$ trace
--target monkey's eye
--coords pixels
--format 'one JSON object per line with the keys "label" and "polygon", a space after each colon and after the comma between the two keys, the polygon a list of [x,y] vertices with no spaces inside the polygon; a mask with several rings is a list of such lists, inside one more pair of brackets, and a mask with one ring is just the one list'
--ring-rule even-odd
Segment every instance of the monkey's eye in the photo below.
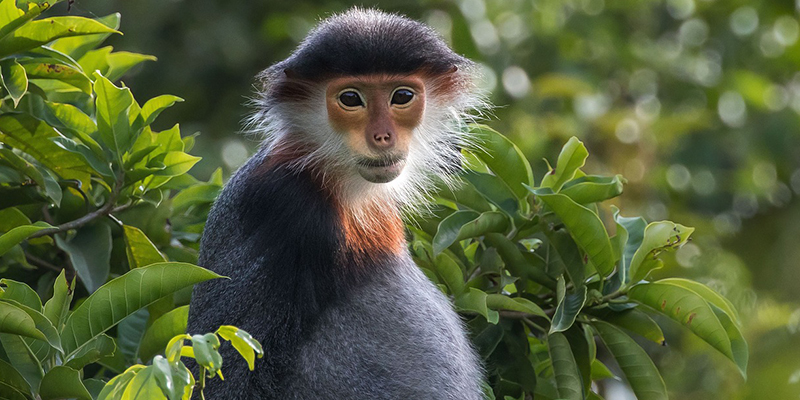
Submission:
{"label": "monkey's eye", "polygon": [[402,88],[395,91],[392,96],[391,100],[391,104],[398,105],[403,105],[408,103],[414,98],[414,94],[411,90]]}
{"label": "monkey's eye", "polygon": [[357,92],[350,90],[343,92],[339,95],[339,99],[340,103],[347,107],[356,107],[364,105],[362,100],[360,96]]}

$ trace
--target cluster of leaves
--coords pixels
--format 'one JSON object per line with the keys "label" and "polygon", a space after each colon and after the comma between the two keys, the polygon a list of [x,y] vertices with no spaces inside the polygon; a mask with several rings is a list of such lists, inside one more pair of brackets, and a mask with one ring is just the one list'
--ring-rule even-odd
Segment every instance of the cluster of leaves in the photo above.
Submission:
{"label": "cluster of leaves", "polygon": [[[220,327],[216,332],[203,335],[178,335],[171,339],[166,348],[165,356],[157,355],[153,358],[152,365],[146,366],[139,364],[133,366],[109,381],[97,397],[98,400],[127,399],[142,398],[140,399],[190,400],[196,383],[191,371],[181,362],[181,357],[192,357],[202,368],[199,387],[202,399],[206,377],[218,376],[224,380],[221,369],[223,360],[218,351],[220,344],[220,337],[230,342],[246,361],[250,370],[254,369],[255,357],[263,357],[263,350],[259,342],[252,338],[250,334],[233,326],[226,325]],[[185,340],[190,340],[193,346],[185,346]]]}
{"label": "cluster of leaves", "polygon": [[[118,32],[119,14],[99,18],[63,17],[35,18],[50,7],[48,3],[19,0],[0,0],[0,272],[4,277],[0,282],[0,398],[13,399],[97,398],[104,386],[104,378],[124,373],[102,392],[105,398],[137,398],[130,394],[148,391],[148,398],[160,398],[149,390],[156,381],[164,399],[188,398],[187,371],[174,353],[155,359],[174,336],[185,334],[191,288],[196,283],[220,277],[195,265],[199,240],[210,206],[223,185],[220,171],[206,183],[185,174],[200,159],[189,154],[195,136],[182,137],[178,126],[159,132],[150,128],[159,113],[182,99],[171,95],[158,96],[140,105],[126,86],[114,83],[128,70],[154,57],[97,47],[110,35]],[[192,337],[194,348],[198,364],[215,373],[222,363],[210,336]],[[222,327],[216,334],[231,341],[250,362],[258,345],[247,334],[232,327]],[[154,366],[127,367],[154,360]]]}
{"label": "cluster of leaves", "polygon": [[[437,193],[438,208],[433,217],[423,218],[413,227],[412,253],[423,271],[449,295],[464,314],[476,316],[468,322],[476,346],[489,368],[490,398],[523,399],[531,395],[538,399],[597,399],[601,396],[591,391],[592,382],[615,376],[596,356],[596,338],[600,338],[639,399],[668,399],[666,385],[651,359],[630,334],[664,345],[664,334],[651,315],[658,314],[682,325],[735,363],[744,376],[749,355],[736,310],[727,299],[698,282],[675,278],[647,281],[650,272],[663,266],[658,254],[678,248],[688,241],[693,229],[666,220],[647,224],[643,218],[623,217],[614,206],[611,215],[598,204],[621,194],[625,180],[619,175],[612,177],[586,175],[581,169],[589,155],[584,144],[574,137],[565,144],[555,164],[536,187],[530,166],[517,147],[500,134],[482,125],[472,129],[482,144],[481,150],[466,153],[470,168],[463,176],[464,185]],[[604,215],[613,223],[616,234],[611,236],[603,221]]]}

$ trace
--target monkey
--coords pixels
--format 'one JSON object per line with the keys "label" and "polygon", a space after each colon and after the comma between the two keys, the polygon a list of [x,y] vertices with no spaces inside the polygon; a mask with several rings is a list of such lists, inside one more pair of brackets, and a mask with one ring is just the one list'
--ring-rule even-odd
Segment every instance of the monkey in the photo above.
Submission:
{"label": "monkey", "polygon": [[482,398],[482,366],[450,301],[415,265],[407,249],[403,218],[405,210],[424,207],[437,180],[450,182],[453,163],[461,160],[460,148],[474,145],[463,126],[486,105],[476,83],[477,64],[454,52],[432,28],[406,17],[371,9],[354,8],[322,20],[287,58],[259,73],[255,110],[246,125],[264,139],[258,150],[229,180],[211,210],[201,242],[198,264],[228,278],[198,284],[193,293],[187,330],[193,333],[211,332],[222,324],[239,326],[263,344],[264,354],[251,373],[230,346],[222,346],[224,382],[209,380],[204,392],[212,399],[438,399],[469,400]]}

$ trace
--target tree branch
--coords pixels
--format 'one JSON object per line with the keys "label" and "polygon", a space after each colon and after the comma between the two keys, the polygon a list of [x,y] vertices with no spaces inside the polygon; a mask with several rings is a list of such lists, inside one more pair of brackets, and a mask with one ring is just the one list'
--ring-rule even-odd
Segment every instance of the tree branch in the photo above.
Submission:
{"label": "tree branch", "polygon": [[31,264],[39,268],[43,268],[51,270],[55,272],[61,272],[62,268],[60,268],[44,260],[30,254],[26,253],[25,256],[26,260]]}
{"label": "tree branch", "polygon": [[48,235],[52,235],[64,232],[81,227],[95,220],[96,219],[110,214],[114,207],[116,200],[119,195],[123,181],[123,175],[121,172],[117,177],[114,187],[111,192],[107,201],[102,207],[75,220],[54,227],[41,230],[28,237],[30,239]]}

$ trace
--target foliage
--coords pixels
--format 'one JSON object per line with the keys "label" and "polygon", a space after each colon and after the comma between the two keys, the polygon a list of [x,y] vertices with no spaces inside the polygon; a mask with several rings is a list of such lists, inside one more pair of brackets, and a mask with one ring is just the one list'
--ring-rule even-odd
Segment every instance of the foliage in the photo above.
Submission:
{"label": "foliage", "polygon": [[[118,33],[119,14],[99,18],[65,17],[35,18],[51,6],[46,3],[0,0],[0,79],[2,83],[0,110],[0,272],[4,277],[0,282],[0,399],[113,398],[146,390],[148,398],[183,398],[185,383],[192,377],[180,362],[181,345],[165,358],[157,355],[174,335],[185,333],[189,298],[193,284],[220,277],[196,265],[198,241],[211,203],[222,187],[221,173],[202,183],[185,173],[200,159],[189,154],[195,135],[182,137],[178,126],[157,133],[150,126],[162,111],[182,99],[171,95],[158,96],[140,105],[125,84],[114,84],[126,71],[153,57],[127,52],[113,52],[111,47],[96,48],[110,35]],[[247,333],[234,327],[221,327],[216,334],[231,342],[253,366],[254,348],[261,354],[259,345]],[[221,361],[215,347],[207,344],[215,334],[191,337],[199,365],[220,374]],[[106,391],[101,379],[118,374]],[[131,364],[154,361],[149,367]],[[213,365],[199,355],[213,358]]]}
{"label": "foliage", "polygon": [[[262,346],[246,332],[232,326],[222,326],[216,332],[192,336],[185,334],[174,336],[167,345],[164,356],[157,355],[153,358],[152,365],[146,366],[139,364],[130,367],[123,373],[111,379],[97,396],[97,400],[128,399],[140,398],[151,400],[168,400],[191,399],[196,382],[191,372],[181,361],[181,357],[193,358],[201,366],[199,390],[202,399],[205,379],[217,376],[224,380],[221,369],[223,359],[218,351],[220,344],[220,337],[230,342],[247,362],[251,372],[254,367],[254,360],[257,354],[260,359],[263,355]],[[185,346],[185,340],[190,340],[193,346]]]}
{"label": "foliage", "polygon": [[[665,345],[664,334],[652,316],[660,315],[680,324],[735,363],[745,377],[749,355],[737,312],[728,300],[698,282],[677,278],[650,280],[651,272],[662,267],[661,254],[679,248],[689,240],[694,229],[667,221],[646,223],[641,217],[623,217],[613,205],[610,211],[601,203],[620,195],[625,181],[621,176],[609,177],[588,175],[582,170],[589,153],[582,142],[573,137],[565,144],[554,167],[535,185],[529,164],[514,144],[489,127],[477,126],[472,129],[484,147],[466,152],[471,164],[460,187],[443,189],[435,196],[439,206],[430,217],[421,216],[417,227],[409,227],[413,233],[412,251],[416,261],[431,280],[452,297],[457,308],[471,318],[468,324],[475,344],[488,369],[492,398],[583,399],[600,397],[591,391],[593,381],[614,377],[596,355],[596,336],[604,343],[639,399],[667,399],[667,388],[654,363],[630,334]],[[614,228],[611,236],[604,220]]]}

